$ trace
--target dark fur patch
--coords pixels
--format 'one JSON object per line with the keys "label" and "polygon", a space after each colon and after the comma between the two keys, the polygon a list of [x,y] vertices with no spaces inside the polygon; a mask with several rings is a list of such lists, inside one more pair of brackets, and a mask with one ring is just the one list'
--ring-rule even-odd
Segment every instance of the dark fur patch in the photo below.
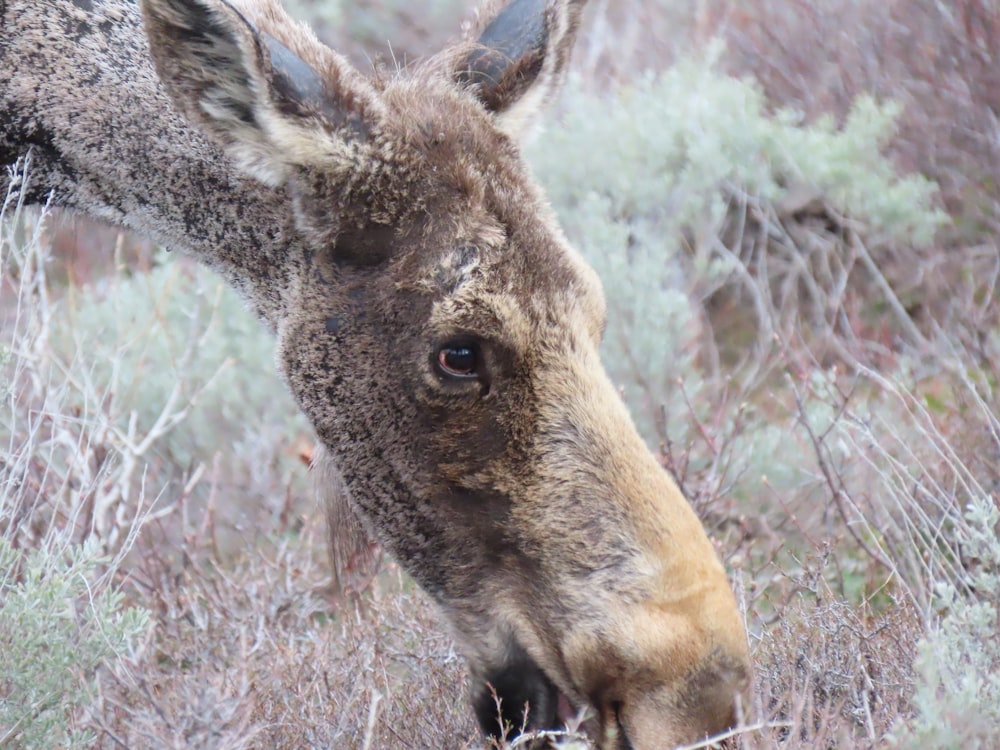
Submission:
{"label": "dark fur patch", "polygon": [[518,735],[522,725],[531,730],[551,730],[559,728],[558,709],[559,691],[555,686],[519,646],[515,646],[507,664],[488,673],[473,700],[474,710],[481,729],[487,736],[497,739]]}
{"label": "dark fur patch", "polygon": [[348,229],[341,232],[337,237],[333,250],[333,259],[338,262],[344,262],[354,266],[362,267],[379,265],[391,257],[394,246],[394,228],[386,225],[370,224],[358,229]]}

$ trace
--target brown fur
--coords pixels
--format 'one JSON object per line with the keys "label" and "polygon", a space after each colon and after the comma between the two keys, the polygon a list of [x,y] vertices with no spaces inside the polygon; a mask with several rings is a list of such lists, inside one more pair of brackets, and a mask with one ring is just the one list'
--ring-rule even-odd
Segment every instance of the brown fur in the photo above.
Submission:
{"label": "brown fur", "polygon": [[[468,658],[477,686],[474,701],[485,730],[494,727],[486,684],[496,686],[515,725],[523,702],[530,702],[529,726],[556,726],[559,694],[594,713],[590,728],[602,749],[651,750],[727,728],[748,671],[745,631],[721,564],[690,506],[641,440],[597,356],[605,316],[602,289],[594,273],[567,244],[524,166],[515,139],[564,75],[582,4],[571,0],[514,0],[485,14],[470,38],[388,80],[365,78],[286,16],[274,0],[141,0],[148,48],[136,7],[125,0],[0,0],[0,158],[9,161],[30,148],[34,165],[32,198],[40,201],[52,190],[56,203],[124,225],[193,254],[225,275],[278,337],[278,365],[328,453],[326,472],[335,535],[353,529],[342,549],[366,551],[364,533],[373,532],[441,606]],[[451,379],[438,366],[439,349],[455,341],[478,348],[478,377]]]}

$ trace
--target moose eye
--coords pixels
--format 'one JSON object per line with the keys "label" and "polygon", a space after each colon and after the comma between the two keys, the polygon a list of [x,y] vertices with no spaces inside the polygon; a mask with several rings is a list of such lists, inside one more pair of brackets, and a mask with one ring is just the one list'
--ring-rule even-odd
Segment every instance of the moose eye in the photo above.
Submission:
{"label": "moose eye", "polygon": [[478,348],[475,344],[467,342],[452,342],[440,348],[437,355],[437,363],[440,370],[444,375],[455,378],[476,378],[479,374],[478,370],[480,357]]}

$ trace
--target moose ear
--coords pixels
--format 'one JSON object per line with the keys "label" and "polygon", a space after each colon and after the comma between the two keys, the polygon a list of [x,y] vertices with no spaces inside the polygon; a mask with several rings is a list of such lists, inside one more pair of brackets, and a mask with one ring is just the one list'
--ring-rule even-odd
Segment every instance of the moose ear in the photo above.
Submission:
{"label": "moose ear", "polygon": [[455,74],[457,82],[473,91],[487,110],[494,114],[499,128],[513,137],[518,137],[545,103],[552,98],[565,78],[582,10],[585,0],[511,0],[492,16],[487,15],[475,41],[459,59]]}
{"label": "moose ear", "polygon": [[305,28],[290,20],[274,0],[262,0],[250,5],[265,28],[261,30],[227,0],[140,0],[152,58],[159,76],[175,106],[233,157],[240,167],[267,184],[276,185],[288,180],[290,166],[342,167],[349,158],[350,145],[363,140],[380,115],[380,101],[369,83],[341,57],[323,45]]}

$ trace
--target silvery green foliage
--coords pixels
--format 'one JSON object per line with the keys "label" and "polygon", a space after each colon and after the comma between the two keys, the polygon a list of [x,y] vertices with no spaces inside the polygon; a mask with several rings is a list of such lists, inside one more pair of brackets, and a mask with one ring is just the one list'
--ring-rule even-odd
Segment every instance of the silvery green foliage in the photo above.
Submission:
{"label": "silvery green foliage", "polygon": [[[104,541],[92,534],[84,544],[74,543],[75,527],[96,495],[95,484],[64,480],[65,466],[53,466],[52,459],[67,433],[39,430],[39,425],[79,419],[62,398],[71,389],[64,385],[73,375],[57,368],[38,364],[47,360],[46,335],[51,318],[45,275],[44,216],[24,211],[17,192],[22,175],[16,174],[9,194],[0,201],[0,283],[5,293],[4,343],[0,345],[0,559],[0,747],[35,749],[93,747],[94,737],[72,726],[85,713],[95,695],[99,669],[115,669],[148,630],[148,612],[123,606],[123,595],[111,577],[135,537],[124,539],[113,559],[104,554]],[[45,529],[37,537],[25,530],[37,522]],[[91,439],[88,434],[73,445],[77,452]],[[29,406],[22,403],[24,393],[31,394]],[[41,369],[53,370],[47,381]]]}
{"label": "silvery green foliage", "polygon": [[287,0],[284,4],[294,17],[315,26],[327,26],[336,27],[343,23],[343,5],[342,0],[292,0]]}
{"label": "silvery green foliage", "polygon": [[[94,736],[72,729],[71,718],[94,698],[98,669],[111,667],[129,655],[150,626],[147,611],[123,607],[123,595],[111,585],[109,573],[100,571],[109,561],[101,556],[96,541],[82,545],[63,543],[55,533],[40,548],[28,550],[16,549],[8,538],[0,535],[0,745],[34,750],[93,747]],[[8,499],[4,496],[0,505],[0,519],[7,521]]]}
{"label": "silvery green foliage", "polygon": [[623,387],[643,434],[650,440],[685,440],[680,420],[662,419],[661,404],[669,415],[687,411],[677,384],[683,378],[689,403],[696,404],[702,383],[694,346],[703,315],[693,300],[699,289],[713,288],[732,271],[733,256],[711,250],[725,222],[734,193],[776,206],[801,194],[816,195],[864,226],[866,235],[902,243],[929,241],[944,216],[930,207],[935,185],[920,177],[899,177],[881,151],[892,132],[897,107],[859,99],[841,128],[826,120],[807,126],[792,112],[768,113],[761,90],[752,82],[724,75],[713,69],[720,50],[715,48],[703,59],[686,60],[660,75],[646,77],[609,95],[589,92],[578,81],[570,84],[562,118],[529,153],[572,241],[596,268],[604,282],[609,303],[609,322],[604,354],[612,378]]}
{"label": "silvery green foliage", "polygon": [[133,421],[137,434],[149,432],[174,388],[180,387],[180,405],[193,401],[170,431],[156,443],[156,453],[148,458],[159,458],[179,470],[186,470],[225,447],[222,459],[236,463],[232,468],[252,488],[254,471],[266,469],[260,464],[281,455],[275,448],[297,435],[309,433],[307,425],[274,370],[274,342],[234,292],[209,271],[193,265],[162,262],[149,273],[130,276],[114,275],[66,300],[63,313],[53,317],[52,345],[68,359],[78,360],[73,367],[86,368],[92,381],[105,386],[114,395],[104,403],[117,411],[109,416],[123,428]]}
{"label": "silvery green foliage", "polygon": [[965,573],[964,580],[937,583],[936,606],[942,618],[920,643],[916,660],[917,684],[912,701],[916,715],[908,724],[897,728],[894,739],[896,746],[906,748],[984,750],[1000,747],[1000,512],[993,497],[976,497],[968,505],[963,523],[958,523],[956,532],[961,546]]}
{"label": "silvery green foliage", "polygon": [[69,488],[88,487],[94,494],[85,496],[90,508],[79,532],[99,534],[113,551],[119,535],[128,530],[142,498],[158,504],[157,513],[168,512],[183,485],[197,496],[206,496],[216,484],[236,485],[244,503],[232,511],[238,515],[267,505],[265,501],[293,480],[305,485],[292,442],[311,433],[273,369],[273,340],[222,281],[192,263],[158,263],[149,274],[115,273],[84,289],[52,288],[46,276],[49,261],[42,231],[46,218],[21,210],[14,192],[3,203],[4,222],[0,222],[0,269],[18,313],[5,319],[0,338],[9,343],[10,356],[0,357],[0,382],[12,387],[0,413],[0,455],[10,475],[29,474],[33,467],[48,466],[45,476],[51,487],[23,527],[35,536],[50,512],[78,502]]}

